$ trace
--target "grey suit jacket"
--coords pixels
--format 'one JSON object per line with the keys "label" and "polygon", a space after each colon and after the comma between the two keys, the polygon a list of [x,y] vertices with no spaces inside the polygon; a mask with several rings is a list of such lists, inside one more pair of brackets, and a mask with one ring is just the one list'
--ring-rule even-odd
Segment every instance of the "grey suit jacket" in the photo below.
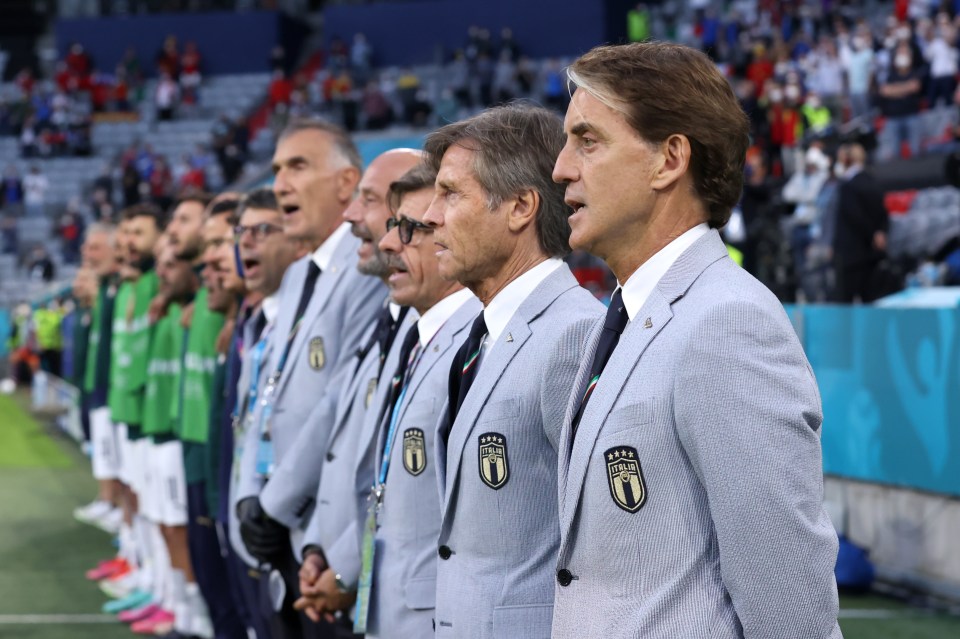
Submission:
{"label": "grey suit jacket", "polygon": [[[450,431],[448,449],[438,437],[437,452],[438,481],[442,497],[436,608],[437,637],[496,639],[531,639],[549,637],[553,603],[554,563],[559,540],[557,503],[555,491],[557,451],[564,408],[578,370],[582,345],[604,307],[580,286],[565,264],[546,278],[521,305],[496,343],[482,356],[475,380]],[[447,410],[443,410],[439,428],[446,428]]]}
{"label": "grey suit jacket", "polygon": [[[432,636],[436,590],[437,538],[440,527],[440,498],[437,490],[435,449],[436,425],[448,391],[449,370],[454,356],[467,337],[473,320],[482,309],[480,301],[472,296],[455,311],[427,345],[409,379],[408,388],[400,404],[376,539],[376,555],[367,632],[368,637],[398,638],[427,637]],[[375,447],[377,473],[382,463],[390,419],[388,414],[381,420]]]}
{"label": "grey suit jacket", "polygon": [[[335,382],[345,366],[355,364],[354,354],[386,295],[386,288],[379,280],[359,273],[356,269],[358,238],[345,234],[336,247],[329,265],[319,277],[299,329],[291,345],[287,362],[276,385],[271,427],[275,468],[266,486],[256,471],[256,454],[259,432],[248,432],[241,469],[240,497],[259,494],[265,512],[291,529],[293,548],[298,548],[312,511],[340,388]],[[279,291],[280,309],[275,329],[271,335],[272,348],[267,370],[271,375],[276,369],[294,321],[294,317],[312,255],[308,255],[288,267]]]}
{"label": "grey suit jacket", "polygon": [[[369,413],[375,412],[377,404],[378,365],[380,356],[379,344],[375,343],[356,368],[348,367],[351,378],[343,384],[333,428],[330,435],[316,499],[317,505],[304,536],[304,546],[311,544],[320,546],[329,565],[351,586],[356,584],[360,570],[360,542],[362,519],[359,509],[361,500],[366,500],[373,480],[369,479],[360,489],[356,484],[356,474],[360,444],[365,432],[365,426]],[[416,311],[410,308],[406,318],[396,332],[401,335],[416,319]],[[361,342],[366,343],[376,326],[371,326]]]}
{"label": "grey suit jacket", "polygon": [[594,329],[565,416],[559,470],[561,544],[558,559],[553,637],[676,639],[759,637],[775,639],[841,637],[837,621],[838,600],[833,571],[837,553],[837,536],[822,506],[822,472],[819,433],[822,417],[816,380],[781,304],[766,288],[730,260],[717,231],[710,231],[680,256],[624,331],[587,405],[571,448],[571,421],[584,390],[603,322]]}

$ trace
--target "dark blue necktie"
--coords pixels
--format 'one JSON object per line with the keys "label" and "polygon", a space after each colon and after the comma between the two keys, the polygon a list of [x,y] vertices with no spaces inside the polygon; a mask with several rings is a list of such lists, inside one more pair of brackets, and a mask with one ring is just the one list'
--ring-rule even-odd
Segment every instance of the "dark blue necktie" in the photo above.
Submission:
{"label": "dark blue necktie", "polygon": [[[449,429],[453,425],[459,410],[476,376],[484,337],[488,332],[482,310],[473,323],[468,337],[457,353],[451,366],[449,381]],[[445,439],[449,434],[449,430],[444,433]]]}
{"label": "dark blue necktie", "polygon": [[579,423],[589,400],[605,367],[617,345],[621,335],[629,320],[622,299],[621,289],[618,288],[612,297],[607,312],[604,324],[591,367],[587,386],[572,424],[572,437],[575,437]]}

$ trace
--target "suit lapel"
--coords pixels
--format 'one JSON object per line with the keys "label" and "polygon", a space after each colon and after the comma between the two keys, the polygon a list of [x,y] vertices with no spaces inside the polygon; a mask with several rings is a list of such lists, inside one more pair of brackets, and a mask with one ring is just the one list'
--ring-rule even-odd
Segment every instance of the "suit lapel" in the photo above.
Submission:
{"label": "suit lapel", "polygon": [[350,257],[354,250],[353,242],[348,241],[352,236],[348,235],[340,239],[331,260],[326,269],[319,277],[304,314],[302,323],[291,346],[285,368],[279,381],[277,390],[278,396],[282,393],[290,376],[290,372],[306,342],[313,337],[310,333],[314,322],[330,300],[333,292],[349,269],[355,267],[351,264]]}
{"label": "suit lapel", "polygon": [[447,468],[452,470],[454,474],[445,478],[444,509],[449,508],[454,487],[457,481],[463,453],[477,420],[505,370],[532,334],[528,324],[545,311],[561,294],[579,284],[565,263],[546,278],[520,306],[505,328],[498,340],[480,362],[480,368],[451,429],[446,455]]}
{"label": "suit lapel", "polygon": [[[572,450],[570,448],[570,422],[565,418],[564,430],[568,433],[564,438],[568,446],[562,454],[569,457],[564,498],[560,501],[568,505],[561,513],[561,529],[568,525],[576,508],[570,507],[578,502],[583,481],[595,442],[606,419],[637,362],[648,346],[673,316],[669,303],[655,290],[634,319],[629,323],[605,368],[582,417]],[[575,406],[579,406],[579,395]]]}
{"label": "suit lapel", "polygon": [[[725,246],[716,230],[712,230],[699,239],[678,258],[658,283],[655,289],[624,332],[604,371],[582,417],[572,450],[570,444],[570,422],[579,404],[580,393],[571,402],[565,417],[563,442],[565,446],[560,455],[569,459],[569,463],[559,463],[567,476],[561,481],[560,526],[564,539],[575,516],[588,466],[595,444],[605,422],[629,377],[647,348],[673,317],[673,304],[682,297],[708,266],[721,259],[729,259]],[[590,366],[599,336],[599,328],[592,333],[590,353],[580,371],[585,375]]]}
{"label": "suit lapel", "polygon": [[[338,397],[338,404],[335,423],[329,437],[330,442],[335,441],[345,424],[350,421],[350,416],[354,410],[363,410],[365,406],[351,406],[360,389],[360,384],[366,384],[375,371],[376,361],[379,356],[378,348],[373,348],[365,356],[355,374],[350,378]],[[360,343],[366,343],[375,329],[377,324],[372,324]]]}

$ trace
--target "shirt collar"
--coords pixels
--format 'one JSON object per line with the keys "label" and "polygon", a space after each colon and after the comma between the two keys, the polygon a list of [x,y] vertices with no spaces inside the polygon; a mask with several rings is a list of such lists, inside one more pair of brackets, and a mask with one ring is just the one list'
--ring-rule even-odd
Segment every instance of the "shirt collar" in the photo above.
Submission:
{"label": "shirt collar", "polygon": [[420,347],[425,347],[444,324],[463,304],[475,296],[469,289],[461,289],[451,294],[439,301],[422,315],[418,322]]}
{"label": "shirt collar", "polygon": [[326,271],[332,259],[336,248],[342,238],[349,232],[350,226],[348,223],[343,223],[313,252],[312,257],[313,262],[321,269],[321,272]]}
{"label": "shirt collar", "polygon": [[846,169],[843,175],[844,180],[848,181],[863,171],[863,166],[859,165],[852,165]]}
{"label": "shirt collar", "polygon": [[661,279],[684,251],[709,232],[709,227],[707,223],[701,223],[688,230],[662,248],[639,267],[621,286],[624,305],[629,318],[633,320]]}
{"label": "shirt collar", "polygon": [[268,324],[272,324],[275,320],[279,311],[279,301],[276,295],[272,295],[263,299],[261,307]]}
{"label": "shirt collar", "polygon": [[398,304],[392,302],[388,302],[388,310],[392,319],[395,322],[399,318],[400,312],[402,307]]}
{"label": "shirt collar", "polygon": [[512,281],[491,300],[484,310],[484,320],[488,330],[488,344],[495,343],[519,307],[540,284],[545,279],[564,263],[560,258],[549,258],[524,273]]}

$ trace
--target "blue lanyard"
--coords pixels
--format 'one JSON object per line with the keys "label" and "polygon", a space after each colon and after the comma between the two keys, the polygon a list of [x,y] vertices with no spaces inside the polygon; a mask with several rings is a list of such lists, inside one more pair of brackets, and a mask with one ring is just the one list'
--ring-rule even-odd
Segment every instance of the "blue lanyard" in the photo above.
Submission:
{"label": "blue lanyard", "polygon": [[383,485],[385,482],[390,463],[392,449],[399,415],[409,384],[405,382],[391,415],[390,425],[388,430],[379,477],[379,484]]}
{"label": "blue lanyard", "polygon": [[248,390],[246,405],[243,404],[243,395],[238,395],[237,402],[234,412],[234,417],[237,418],[246,411],[255,405],[258,393],[259,380],[263,356],[266,346],[269,333],[266,330],[265,333],[258,342],[255,347],[252,354],[252,360],[253,368],[249,391]]}

